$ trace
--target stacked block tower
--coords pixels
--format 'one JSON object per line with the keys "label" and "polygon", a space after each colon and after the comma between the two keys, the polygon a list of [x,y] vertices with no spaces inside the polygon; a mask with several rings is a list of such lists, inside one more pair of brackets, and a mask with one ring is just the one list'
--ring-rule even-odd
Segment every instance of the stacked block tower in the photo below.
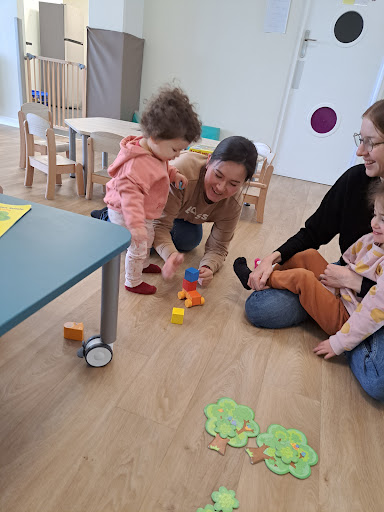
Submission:
{"label": "stacked block tower", "polygon": [[178,292],[178,299],[185,299],[185,305],[187,308],[198,305],[204,305],[205,300],[196,290],[199,274],[199,270],[192,267],[185,270],[185,275],[183,281],[183,287],[182,291]]}

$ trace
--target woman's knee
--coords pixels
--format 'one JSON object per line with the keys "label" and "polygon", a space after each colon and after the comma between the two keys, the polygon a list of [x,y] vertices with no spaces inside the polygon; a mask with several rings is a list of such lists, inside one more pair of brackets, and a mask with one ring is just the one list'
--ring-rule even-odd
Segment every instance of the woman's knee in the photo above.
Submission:
{"label": "woman's knee", "polygon": [[266,290],[256,291],[251,294],[246,301],[245,306],[245,312],[248,319],[254,326],[261,328],[284,328],[299,324],[306,319],[308,315],[301,305],[298,296],[286,290],[268,289]]}
{"label": "woman's knee", "polygon": [[181,252],[185,252],[189,251],[193,249],[199,245],[202,239],[203,233],[202,225],[198,224],[193,224],[188,222],[181,219],[175,219],[171,235],[173,242],[177,250]]}

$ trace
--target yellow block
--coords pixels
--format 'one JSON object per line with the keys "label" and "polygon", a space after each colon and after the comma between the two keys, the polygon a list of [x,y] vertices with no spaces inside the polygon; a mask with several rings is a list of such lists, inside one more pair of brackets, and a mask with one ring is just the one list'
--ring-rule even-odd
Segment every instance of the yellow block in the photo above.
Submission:
{"label": "yellow block", "polygon": [[64,325],[64,338],[77,341],[83,341],[84,337],[84,326],[82,322],[78,323],[72,322],[66,322]]}
{"label": "yellow block", "polygon": [[190,147],[189,150],[190,151],[198,153],[207,154],[207,155],[212,154],[215,148],[215,147],[208,146],[203,144],[197,144],[195,145]]}
{"label": "yellow block", "polygon": [[183,324],[184,314],[184,309],[182,308],[173,308],[172,312],[171,323],[178,324]]}

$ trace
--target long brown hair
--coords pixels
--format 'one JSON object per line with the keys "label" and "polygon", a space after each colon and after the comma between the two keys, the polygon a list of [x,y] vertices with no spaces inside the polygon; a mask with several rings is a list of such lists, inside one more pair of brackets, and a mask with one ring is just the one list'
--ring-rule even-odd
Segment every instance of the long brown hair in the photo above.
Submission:
{"label": "long brown hair", "polygon": [[373,124],[378,131],[384,136],[384,100],[380,100],[376,102],[365,111],[362,117],[367,117]]}

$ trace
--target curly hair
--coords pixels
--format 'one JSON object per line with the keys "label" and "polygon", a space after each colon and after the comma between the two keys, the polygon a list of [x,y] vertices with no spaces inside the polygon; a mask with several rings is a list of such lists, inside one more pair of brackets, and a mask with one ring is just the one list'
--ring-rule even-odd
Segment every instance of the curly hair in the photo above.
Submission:
{"label": "curly hair", "polygon": [[180,138],[192,143],[200,138],[201,130],[201,123],[197,114],[187,95],[180,88],[162,87],[157,95],[151,99],[142,115],[140,123],[142,132],[146,138],[152,137],[154,139],[168,140]]}

